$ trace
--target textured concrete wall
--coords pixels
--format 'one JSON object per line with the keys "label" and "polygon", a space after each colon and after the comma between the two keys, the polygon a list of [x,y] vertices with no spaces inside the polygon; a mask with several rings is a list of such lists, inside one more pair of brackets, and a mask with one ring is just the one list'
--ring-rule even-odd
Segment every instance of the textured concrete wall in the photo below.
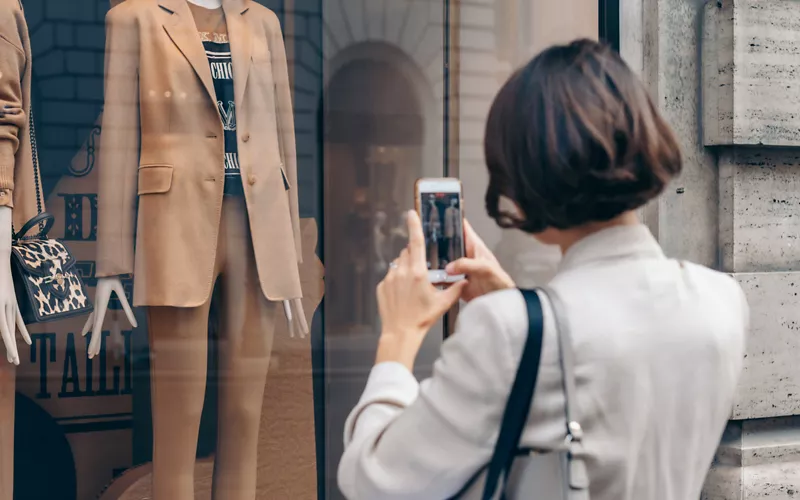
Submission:
{"label": "textured concrete wall", "polygon": [[800,272],[767,272],[763,273],[738,273],[734,275],[746,294],[751,310],[751,328],[748,339],[743,371],[737,391],[732,419],[738,420],[784,416],[800,415],[800,372],[797,361],[800,348]]}
{"label": "textured concrete wall", "polygon": [[800,184],[800,150],[788,149],[771,150],[758,148],[752,149],[720,151],[719,163],[720,185],[720,243],[721,269],[730,272],[800,271]]}
{"label": "textured concrete wall", "polygon": [[796,417],[780,419],[749,420],[732,423],[726,431],[715,462],[711,469],[701,500],[794,500],[800,495],[800,465],[797,458],[800,453],[800,419]]}
{"label": "textured concrete wall", "polygon": [[648,213],[650,225],[668,255],[715,267],[718,259],[717,240],[718,223],[717,214],[718,200],[717,169],[714,155],[706,150],[701,143],[700,106],[701,74],[699,56],[703,0],[642,0],[643,77],[660,110],[675,132],[683,151],[684,159],[683,173],[664,194]]}
{"label": "textured concrete wall", "polygon": [[788,0],[720,0],[707,3],[704,36],[703,63],[705,68],[704,79],[704,92],[706,104],[704,140],[707,145],[751,145],[800,146],[800,85],[797,81],[800,70],[800,2]]}

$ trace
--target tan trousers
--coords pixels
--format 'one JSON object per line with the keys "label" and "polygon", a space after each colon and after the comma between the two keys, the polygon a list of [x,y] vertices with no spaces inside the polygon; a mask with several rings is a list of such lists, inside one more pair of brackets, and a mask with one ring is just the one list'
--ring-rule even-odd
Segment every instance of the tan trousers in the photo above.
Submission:
{"label": "tan trousers", "polygon": [[[213,499],[218,500],[255,500],[257,445],[261,410],[276,318],[277,303],[268,301],[260,289],[244,200],[225,197],[215,265],[215,279],[221,279],[221,311],[219,335],[219,386],[217,447],[213,481]],[[194,308],[148,307],[148,316],[151,359],[152,412],[154,439],[153,466],[153,499],[158,500],[195,500],[193,476],[201,415],[204,401],[207,366],[209,299],[204,305]]]}
{"label": "tan trousers", "polygon": [[4,352],[0,357],[0,500],[13,500],[14,461],[14,426],[16,366],[7,362]]}

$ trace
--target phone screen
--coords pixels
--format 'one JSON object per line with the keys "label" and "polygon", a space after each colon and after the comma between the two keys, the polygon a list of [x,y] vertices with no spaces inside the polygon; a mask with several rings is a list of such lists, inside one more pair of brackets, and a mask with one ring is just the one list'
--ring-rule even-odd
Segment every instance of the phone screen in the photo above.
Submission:
{"label": "phone screen", "polygon": [[464,256],[461,197],[459,192],[421,192],[420,197],[420,210],[426,246],[427,260],[427,266],[430,271],[444,270],[447,264]]}

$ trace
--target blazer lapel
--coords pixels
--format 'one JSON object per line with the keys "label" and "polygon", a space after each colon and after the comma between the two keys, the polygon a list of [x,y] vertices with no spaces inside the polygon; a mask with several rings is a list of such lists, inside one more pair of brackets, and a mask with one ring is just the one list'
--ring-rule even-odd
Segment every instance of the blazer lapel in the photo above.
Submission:
{"label": "blazer lapel", "polygon": [[246,14],[249,9],[248,1],[242,0],[223,0],[223,7],[225,12],[231,50],[234,75],[235,102],[238,114],[244,111],[243,99],[251,65],[252,45],[252,33]]}
{"label": "blazer lapel", "polygon": [[[204,85],[212,101],[216,103],[215,91],[208,61],[206,54],[197,32],[192,14],[185,0],[159,0],[159,4],[171,14],[164,23],[164,28],[170,37],[189,62]],[[215,104],[214,108],[219,112]]]}

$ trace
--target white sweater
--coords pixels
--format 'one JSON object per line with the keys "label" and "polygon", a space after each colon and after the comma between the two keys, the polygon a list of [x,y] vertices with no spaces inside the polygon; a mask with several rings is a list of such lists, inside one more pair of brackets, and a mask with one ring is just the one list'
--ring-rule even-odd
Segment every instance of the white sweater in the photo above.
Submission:
{"label": "white sweater", "polygon": [[[742,290],[731,277],[693,264],[667,259],[645,226],[611,228],[583,239],[567,252],[550,286],[562,297],[573,337],[579,418],[582,425],[593,500],[690,500],[699,498],[703,482],[732,407],[733,395],[741,370],[749,312]],[[360,402],[348,418],[344,436],[346,450],[340,464],[338,477],[341,490],[350,500],[445,499],[452,495],[490,458],[506,402],[527,334],[527,317],[521,293],[511,289],[476,299],[462,311],[456,333],[445,342],[431,378],[420,384],[401,364],[385,363],[374,366]],[[545,298],[544,346],[532,410],[522,440],[525,446],[550,449],[563,442],[565,433],[564,404],[554,323]]]}

